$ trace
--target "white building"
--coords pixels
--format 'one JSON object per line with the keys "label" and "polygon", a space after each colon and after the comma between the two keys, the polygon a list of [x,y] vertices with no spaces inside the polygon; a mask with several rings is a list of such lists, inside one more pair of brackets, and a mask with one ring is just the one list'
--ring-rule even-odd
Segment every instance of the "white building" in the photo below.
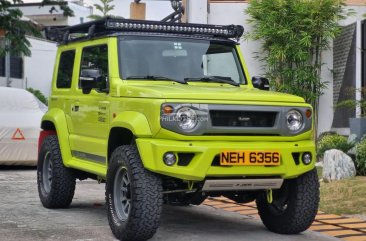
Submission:
{"label": "white building", "polygon": [[[32,55],[28,57],[11,57],[10,66],[10,86],[17,88],[31,88],[40,90],[44,95],[49,96],[51,88],[51,84],[54,64],[56,56],[57,47],[55,42],[51,42],[47,40],[31,37],[27,37],[31,44],[31,48],[30,48]],[[83,6],[76,1],[57,4],[47,4],[43,7],[39,1],[35,3],[25,3],[13,5],[14,8],[19,8],[23,13],[24,19],[29,19],[45,27],[63,27],[77,24],[90,20],[87,18],[92,12],[92,8]],[[8,81],[5,71],[6,59],[5,57],[0,57],[0,86],[8,86]],[[64,16],[60,6],[67,5],[74,13],[73,17]]]}
{"label": "white building", "polygon": [[[53,71],[53,64],[55,60],[56,54],[56,43],[47,41],[43,39],[39,39],[31,37],[27,37],[33,47],[31,47],[32,55],[29,57],[13,57],[11,63],[10,69],[12,74],[10,79],[11,83],[11,87],[20,88],[26,88],[31,87],[31,88],[40,90],[44,95],[49,96],[51,88],[51,83]],[[2,57],[3,61],[0,61],[3,65],[0,72],[0,86],[7,86],[7,79],[5,76],[5,61],[5,57]]]}
{"label": "white building", "polygon": [[[39,1],[18,4],[12,5],[16,8],[20,9],[24,16],[44,26],[69,26],[77,24],[88,21],[88,16],[91,15],[93,10],[92,7],[87,7],[83,5],[81,1],[73,1],[57,3],[46,4],[43,6],[40,4],[41,0],[37,0]],[[64,16],[61,7],[66,5],[74,12],[74,16]]]}

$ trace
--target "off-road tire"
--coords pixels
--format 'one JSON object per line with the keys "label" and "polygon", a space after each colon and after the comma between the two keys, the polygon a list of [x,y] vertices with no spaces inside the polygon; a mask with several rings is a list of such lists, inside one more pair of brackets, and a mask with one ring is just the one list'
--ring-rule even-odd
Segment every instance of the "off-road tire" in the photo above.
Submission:
{"label": "off-road tire", "polygon": [[[272,232],[283,234],[296,234],[304,231],[308,229],[314,220],[317,213],[319,201],[319,183],[317,173],[315,169],[306,173],[298,177],[298,178],[285,181],[280,190],[277,191],[273,190],[273,204],[268,204],[267,197],[265,192],[260,193],[256,200],[258,211],[264,225]],[[287,193],[286,204],[285,209],[281,212],[277,211],[273,206],[277,199],[278,201],[281,192],[283,193]]]}
{"label": "off-road tire", "polygon": [[[75,191],[76,179],[73,173],[72,169],[66,168],[63,164],[63,162],[60,150],[58,139],[56,135],[48,135],[44,140],[41,146],[38,158],[37,169],[37,179],[38,191],[41,203],[44,207],[49,208],[66,208],[71,204]],[[52,182],[48,181],[48,186],[46,189],[46,182],[44,173],[45,171],[44,162],[52,163],[51,164],[48,169],[51,174],[52,172]]]}
{"label": "off-road tire", "polygon": [[[109,225],[116,238],[125,241],[141,241],[150,239],[156,232],[159,225],[163,202],[162,187],[162,182],[160,177],[144,168],[137,149],[135,145],[127,145],[116,148],[111,157],[108,168],[106,186],[106,201]],[[129,212],[124,219],[120,218],[116,205],[118,205],[117,194],[114,193],[117,177],[121,171],[126,174],[129,179],[129,201]]]}

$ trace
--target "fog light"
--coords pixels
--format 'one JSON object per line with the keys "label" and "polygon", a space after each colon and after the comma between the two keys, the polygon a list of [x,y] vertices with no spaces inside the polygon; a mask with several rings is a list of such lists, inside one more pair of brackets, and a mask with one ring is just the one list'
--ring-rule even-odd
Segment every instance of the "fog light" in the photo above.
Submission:
{"label": "fog light", "polygon": [[173,166],[176,163],[177,159],[175,154],[171,152],[168,152],[164,154],[163,159],[164,163],[169,166]]}
{"label": "fog light", "polygon": [[303,154],[302,157],[302,161],[305,165],[309,165],[312,161],[312,157],[311,153],[307,152]]}

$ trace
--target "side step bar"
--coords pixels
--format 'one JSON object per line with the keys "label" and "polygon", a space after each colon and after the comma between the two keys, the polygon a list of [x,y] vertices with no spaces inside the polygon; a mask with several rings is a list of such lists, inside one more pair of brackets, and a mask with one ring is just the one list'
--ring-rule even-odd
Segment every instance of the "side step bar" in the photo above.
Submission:
{"label": "side step bar", "polygon": [[229,179],[219,180],[221,179],[213,180],[206,180],[202,189],[202,191],[233,191],[238,190],[236,191],[245,190],[252,190],[275,189],[280,189],[284,180],[279,178],[274,178],[276,179]]}

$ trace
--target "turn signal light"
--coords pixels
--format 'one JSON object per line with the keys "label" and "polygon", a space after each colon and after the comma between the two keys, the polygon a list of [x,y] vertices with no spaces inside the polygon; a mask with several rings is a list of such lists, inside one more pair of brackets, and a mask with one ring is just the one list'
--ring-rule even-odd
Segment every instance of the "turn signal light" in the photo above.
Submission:
{"label": "turn signal light", "polygon": [[311,118],[312,114],[312,111],[309,109],[307,109],[305,113],[305,114],[308,119]]}
{"label": "turn signal light", "polygon": [[163,107],[163,113],[165,114],[169,114],[173,113],[174,109],[172,106],[168,105],[167,105]]}

